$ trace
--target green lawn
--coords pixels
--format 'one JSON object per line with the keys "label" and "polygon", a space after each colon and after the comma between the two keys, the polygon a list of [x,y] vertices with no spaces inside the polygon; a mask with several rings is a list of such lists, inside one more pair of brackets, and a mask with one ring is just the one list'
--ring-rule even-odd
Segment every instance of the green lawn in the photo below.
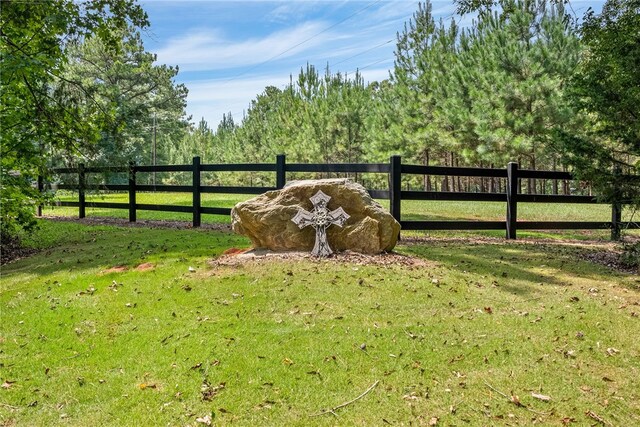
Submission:
{"label": "green lawn", "polygon": [[[157,204],[187,206],[192,206],[192,197],[190,193],[137,193],[136,198],[137,204]],[[202,206],[213,207],[231,208],[237,203],[249,199],[252,195],[239,195],[229,194],[225,195],[213,194],[202,194]],[[173,220],[191,222],[192,214],[182,213],[138,210],[137,219],[150,220]],[[112,193],[110,194],[93,194],[86,197],[86,202],[101,202],[128,203],[128,193]],[[86,208],[87,216],[102,216],[118,218],[128,218],[128,210],[121,209]],[[43,211],[44,215],[77,217],[79,208],[48,206]],[[231,219],[227,216],[215,215],[202,215],[202,223],[229,223]],[[55,200],[66,201],[78,201],[77,194],[62,193]]]}
{"label": "green lawn", "polygon": [[[472,240],[432,239],[398,246],[397,251],[421,262],[386,265],[306,260],[276,260],[230,265],[212,264],[226,249],[248,247],[247,239],[219,231],[89,226],[71,222],[42,221],[39,233],[25,241],[42,252],[2,267],[0,298],[0,426],[117,425],[203,425],[206,416],[216,425],[486,425],[560,425],[573,421],[577,425],[640,425],[640,340],[640,278],[583,261],[581,254],[600,249],[603,244],[578,245],[555,242],[506,242],[500,239]],[[318,414],[354,399],[370,389],[363,397],[331,413]],[[532,394],[550,397],[547,402]]]}
{"label": "green lawn", "polygon": [[[411,201],[402,201],[402,216],[404,220],[470,220],[505,221],[506,204],[497,202]],[[519,203],[518,208],[518,219],[524,221],[600,221],[605,222],[611,220],[611,207],[607,205],[521,203]],[[517,236],[525,238],[536,238],[607,239],[611,236],[609,230],[555,230],[551,231],[519,230]],[[191,206],[192,201],[190,193],[138,193],[137,204],[158,204]],[[202,194],[202,206],[231,208],[237,203],[251,198],[251,195],[240,195]],[[412,235],[426,235],[435,237],[466,236],[504,237],[505,231],[425,231],[408,233]],[[191,222],[192,218],[191,214],[183,213],[148,211],[137,211],[137,218],[143,220],[174,220]],[[118,218],[128,218],[128,210],[118,209],[87,208],[86,213],[88,217],[103,216]],[[114,194],[99,194],[87,196],[87,201],[128,203],[128,194],[124,193]],[[54,207],[44,208],[44,215],[77,217],[78,208]],[[230,217],[218,215],[202,215],[202,223],[230,223]],[[638,221],[638,215],[626,208],[623,212],[623,221]],[[62,192],[57,200],[70,201],[77,201],[77,196]],[[383,206],[388,207],[388,200],[378,200]],[[640,230],[630,230],[631,234],[640,236]]]}

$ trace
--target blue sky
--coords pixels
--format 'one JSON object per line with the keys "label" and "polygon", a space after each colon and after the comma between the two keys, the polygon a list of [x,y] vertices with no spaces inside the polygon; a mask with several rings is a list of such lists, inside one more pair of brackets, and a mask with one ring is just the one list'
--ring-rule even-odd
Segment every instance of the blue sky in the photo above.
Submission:
{"label": "blue sky", "polygon": [[[195,123],[203,116],[214,130],[224,113],[231,112],[238,123],[252,100],[268,86],[284,87],[289,81],[290,74],[296,75],[307,62],[322,70],[328,63],[332,71],[353,75],[358,68],[367,82],[386,79],[393,64],[396,33],[401,31],[418,7],[418,1],[400,0],[341,1],[337,0],[314,1],[308,0],[285,1],[155,0],[140,0],[148,14],[152,26],[143,33],[146,49],[158,55],[158,62],[180,67],[177,81],[189,87],[187,112]],[[455,19],[462,27],[470,22],[470,17],[461,18],[455,15],[453,2],[449,0],[433,0],[433,13],[436,18]],[[581,17],[589,6],[599,12],[605,0],[572,0],[571,5],[576,15]]]}

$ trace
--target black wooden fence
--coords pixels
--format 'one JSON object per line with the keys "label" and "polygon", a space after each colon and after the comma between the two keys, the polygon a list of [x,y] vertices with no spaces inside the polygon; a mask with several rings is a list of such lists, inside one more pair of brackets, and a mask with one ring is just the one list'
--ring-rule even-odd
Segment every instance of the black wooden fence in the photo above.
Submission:
{"label": "black wooden fence", "polygon": [[[612,203],[611,221],[596,222],[578,221],[517,221],[518,203],[571,203],[592,204],[601,203],[596,197],[576,195],[556,195],[522,194],[520,188],[520,179],[574,180],[573,174],[567,172],[528,170],[519,169],[518,163],[509,163],[506,169],[427,166],[403,164],[400,156],[392,156],[389,163],[357,164],[313,164],[287,163],[285,155],[277,155],[275,164],[201,164],[200,157],[194,157],[191,165],[169,165],[141,166],[131,163],[126,167],[86,167],[82,163],[76,168],[60,168],[51,170],[57,174],[78,174],[78,185],[60,184],[57,188],[78,191],[78,202],[57,202],[61,206],[79,207],[79,218],[85,218],[86,207],[98,208],[125,209],[129,210],[129,220],[135,223],[138,210],[192,213],[193,227],[200,227],[202,214],[229,215],[231,210],[227,208],[201,206],[201,193],[244,194],[258,194],[285,187],[287,173],[375,173],[388,175],[389,190],[367,190],[373,198],[390,200],[390,212],[400,223],[403,230],[505,230],[507,239],[515,239],[518,230],[593,229],[611,229],[611,239],[619,239],[622,227],[640,228],[640,222],[621,222],[622,202]],[[402,221],[401,200],[477,201],[506,202],[506,221]],[[506,178],[506,192],[488,192],[490,193],[401,190],[402,176],[411,174],[444,176]],[[214,186],[201,185],[201,172],[274,172],[276,176],[276,187]],[[137,172],[191,172],[193,185],[144,185],[136,183]],[[183,192],[192,194],[192,206],[141,204],[136,202],[136,192]],[[87,202],[85,198],[86,190],[128,191],[129,197],[128,203]],[[128,173],[128,185],[109,184],[87,185],[87,173]],[[40,188],[45,188],[40,178],[38,184]]]}

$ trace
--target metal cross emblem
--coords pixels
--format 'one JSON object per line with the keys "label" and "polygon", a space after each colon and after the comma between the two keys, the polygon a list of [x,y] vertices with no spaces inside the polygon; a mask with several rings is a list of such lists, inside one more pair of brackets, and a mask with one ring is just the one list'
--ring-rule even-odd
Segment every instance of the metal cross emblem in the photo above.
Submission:
{"label": "metal cross emblem", "polygon": [[311,213],[301,207],[291,220],[301,229],[308,226],[312,226],[316,232],[315,244],[311,253],[316,256],[321,257],[330,256],[333,252],[329,246],[326,233],[326,229],[332,225],[343,226],[345,222],[350,216],[340,207],[332,211],[328,210],[327,205],[331,197],[319,190],[315,195],[310,198],[314,208]]}

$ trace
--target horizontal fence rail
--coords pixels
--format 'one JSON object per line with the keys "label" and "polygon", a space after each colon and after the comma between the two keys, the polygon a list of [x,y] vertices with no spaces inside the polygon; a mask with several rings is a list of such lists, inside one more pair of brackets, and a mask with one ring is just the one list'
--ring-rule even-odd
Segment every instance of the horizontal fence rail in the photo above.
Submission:
{"label": "horizontal fence rail", "polygon": [[[565,180],[576,180],[570,172],[519,169],[518,163],[509,163],[505,169],[493,168],[430,166],[403,164],[400,156],[391,156],[389,163],[308,164],[287,163],[285,155],[277,155],[275,164],[200,164],[200,157],[194,157],[191,165],[138,165],[131,163],[126,167],[85,167],[82,163],[76,168],[59,168],[50,170],[56,174],[73,174],[78,176],[78,184],[53,184],[52,188],[78,191],[78,202],[58,202],[58,206],[79,207],[79,218],[84,218],[87,208],[125,209],[129,211],[129,220],[135,223],[138,210],[191,213],[194,227],[200,227],[202,214],[215,215],[230,215],[231,208],[202,206],[201,193],[243,194],[252,195],[283,188],[287,182],[286,173],[364,173],[387,174],[389,185],[389,190],[368,189],[369,194],[375,199],[389,199],[391,213],[404,230],[505,230],[507,239],[515,239],[519,230],[598,229],[611,229],[611,239],[619,239],[622,227],[640,227],[640,222],[621,222],[622,205],[626,202],[621,200],[611,204],[611,221],[518,221],[517,216],[518,203],[571,203],[588,204],[605,203],[592,196],[547,194],[524,194],[520,192],[521,179]],[[402,219],[401,200],[458,201],[499,202],[506,203],[505,221],[410,221]],[[472,177],[506,179],[505,192],[416,191],[402,190],[402,176],[413,175]],[[201,172],[275,172],[276,187],[254,186],[221,186],[201,185]],[[145,204],[137,203],[136,196],[140,192],[179,192],[192,194],[192,206]],[[192,174],[192,185],[177,185],[157,184],[150,185],[137,183],[137,173],[187,172]],[[95,191],[127,191],[129,196],[128,203],[86,202],[86,190]],[[128,173],[128,184],[87,184],[87,174],[101,174],[106,173]],[[38,188],[44,189],[43,179],[38,177]],[[639,179],[636,175],[623,177],[634,181]]]}

